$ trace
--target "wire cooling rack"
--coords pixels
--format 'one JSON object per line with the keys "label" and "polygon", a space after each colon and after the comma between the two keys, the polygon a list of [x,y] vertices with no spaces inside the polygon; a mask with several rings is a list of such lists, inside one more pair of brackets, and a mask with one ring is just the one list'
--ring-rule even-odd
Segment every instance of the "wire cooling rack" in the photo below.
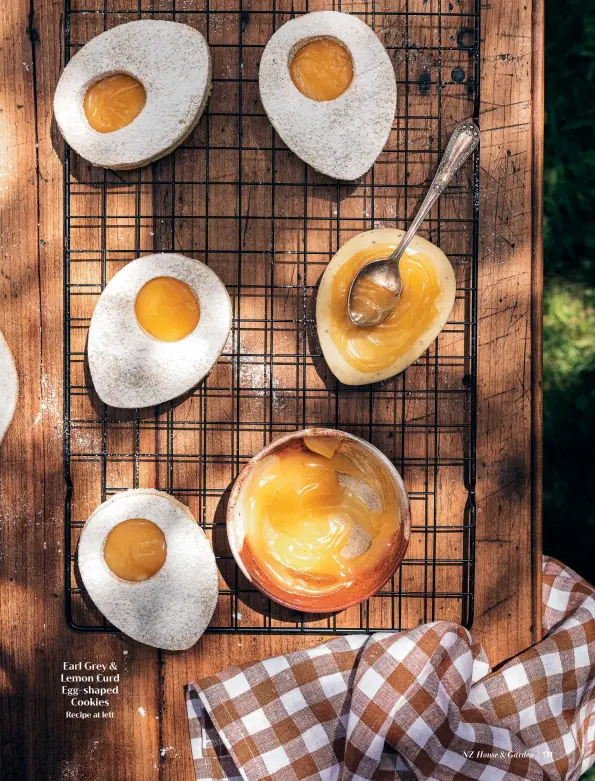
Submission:
{"label": "wire cooling rack", "polygon": [[[82,524],[96,506],[114,493],[133,487],[157,487],[188,504],[214,545],[220,572],[220,598],[209,632],[336,633],[411,627],[428,620],[447,619],[471,625],[473,613],[478,197],[478,159],[464,169],[433,211],[422,232],[450,257],[457,277],[457,298],[449,323],[427,353],[401,375],[377,385],[358,388],[339,385],[324,365],[316,338],[314,308],[317,281],[338,246],[357,233],[375,226],[405,227],[422,198],[450,131],[460,119],[479,116],[479,0],[317,0],[66,0],[65,59],[101,31],[137,18],[174,20],[196,26],[210,43],[214,70],[212,97],[197,129],[175,153],[143,169],[126,173],[95,169],[67,148],[65,155],[65,441],[67,488],[65,540],[66,615],[70,627],[88,631],[113,631],[86,596],[76,570],[76,547]],[[333,616],[309,616],[282,609],[252,588],[238,570],[227,546],[224,517],[231,484],[245,463],[272,438],[309,425],[337,427],[370,440],[392,459],[404,478],[412,504],[412,536],[406,559],[392,580],[370,601]],[[394,63],[399,102],[391,136],[373,170],[357,183],[337,183],[313,171],[292,154],[274,133],[259,102],[257,64],[271,33],[289,19],[309,11],[332,9],[354,13],[375,29]],[[134,258],[159,251],[177,251],[207,262],[227,285],[234,307],[233,334],[210,375],[184,398],[152,409],[131,412],[106,408],[95,395],[86,364],[86,337],[91,313],[103,288],[117,270]]]}

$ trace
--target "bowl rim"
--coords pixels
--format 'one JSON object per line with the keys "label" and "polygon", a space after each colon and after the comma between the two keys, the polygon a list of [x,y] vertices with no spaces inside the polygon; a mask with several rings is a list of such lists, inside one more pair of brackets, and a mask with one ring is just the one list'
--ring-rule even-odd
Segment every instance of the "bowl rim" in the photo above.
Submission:
{"label": "bowl rim", "polygon": [[[380,590],[384,584],[392,578],[402,562],[409,544],[411,528],[410,500],[401,475],[388,457],[373,444],[349,432],[336,429],[320,427],[310,427],[290,432],[272,441],[247,462],[233,484],[226,512],[226,531],[230,548],[237,565],[246,578],[271,600],[289,609],[306,613],[334,613],[343,611],[368,599]],[[355,597],[347,598],[341,603],[326,610],[319,605],[309,609],[292,601],[290,592],[286,592],[286,599],[272,593],[255,577],[242,558],[236,532],[239,516],[237,509],[241,498],[241,494],[255,467],[261,460],[277,450],[305,436],[325,436],[333,438],[347,439],[372,453],[386,468],[396,487],[401,511],[401,523],[393,561],[386,577],[381,584],[374,583],[372,588],[359,591]],[[347,597],[353,587],[348,587],[345,593]]]}

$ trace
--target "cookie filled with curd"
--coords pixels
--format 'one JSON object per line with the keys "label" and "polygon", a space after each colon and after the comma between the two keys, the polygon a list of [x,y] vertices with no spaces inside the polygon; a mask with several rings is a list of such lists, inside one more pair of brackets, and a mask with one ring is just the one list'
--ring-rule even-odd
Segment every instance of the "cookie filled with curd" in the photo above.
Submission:
{"label": "cookie filled with curd", "polygon": [[164,20],[143,19],[118,25],[98,35],[77,51],[67,64],[58,82],[54,97],[54,113],[58,127],[68,144],[82,157],[97,166],[114,169],[130,169],[144,166],[168,154],[190,135],[202,115],[211,90],[211,58],[208,43],[199,31],[183,23]]}
{"label": "cookie filled with curd", "polygon": [[[378,325],[360,328],[350,320],[347,307],[350,286],[361,268],[371,261],[388,257],[398,245],[404,234],[402,230],[382,228],[359,234],[344,244],[331,260],[320,281],[316,305],[317,334],[326,363],[337,378],[346,385],[362,385],[382,381],[400,373],[419,358],[436,338],[447,322],[455,300],[456,286],[454,270],[445,254],[436,245],[416,235],[399,262],[403,289],[391,315]],[[373,313],[376,307],[382,306],[386,290],[372,282],[357,287],[361,299],[357,308]]]}

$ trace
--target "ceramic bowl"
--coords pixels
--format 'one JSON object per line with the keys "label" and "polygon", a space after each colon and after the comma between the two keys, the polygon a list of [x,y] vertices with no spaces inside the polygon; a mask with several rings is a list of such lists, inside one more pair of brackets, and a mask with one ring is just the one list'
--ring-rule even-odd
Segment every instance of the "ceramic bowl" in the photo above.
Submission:
{"label": "ceramic bowl", "polygon": [[[296,610],[314,613],[336,612],[347,608],[367,599],[377,592],[393,575],[404,557],[409,541],[411,520],[408,497],[401,476],[387,457],[372,444],[351,434],[333,429],[310,428],[285,435],[268,445],[246,465],[234,483],[227,510],[227,532],[231,551],[240,569],[248,580],[270,598],[283,606]],[[262,568],[257,566],[256,555],[244,543],[245,533],[246,493],[245,489],[256,466],[269,455],[276,454],[293,445],[305,436],[321,436],[348,441],[353,448],[362,450],[365,457],[373,462],[375,467],[384,471],[395,487],[401,520],[398,531],[393,535],[388,554],[374,571],[364,573],[349,585],[331,595],[304,595],[282,590],[280,586],[267,577]]]}

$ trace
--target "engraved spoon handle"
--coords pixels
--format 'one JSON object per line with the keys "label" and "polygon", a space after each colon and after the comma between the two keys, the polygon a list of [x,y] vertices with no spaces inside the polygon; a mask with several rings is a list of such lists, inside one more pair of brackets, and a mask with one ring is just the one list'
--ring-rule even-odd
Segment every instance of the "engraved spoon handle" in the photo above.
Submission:
{"label": "engraved spoon handle", "polygon": [[409,228],[396,249],[386,262],[391,263],[397,263],[403,254],[432,207],[444,191],[453,177],[476,148],[479,142],[479,130],[473,122],[467,121],[457,125],[450,138],[427,194]]}

